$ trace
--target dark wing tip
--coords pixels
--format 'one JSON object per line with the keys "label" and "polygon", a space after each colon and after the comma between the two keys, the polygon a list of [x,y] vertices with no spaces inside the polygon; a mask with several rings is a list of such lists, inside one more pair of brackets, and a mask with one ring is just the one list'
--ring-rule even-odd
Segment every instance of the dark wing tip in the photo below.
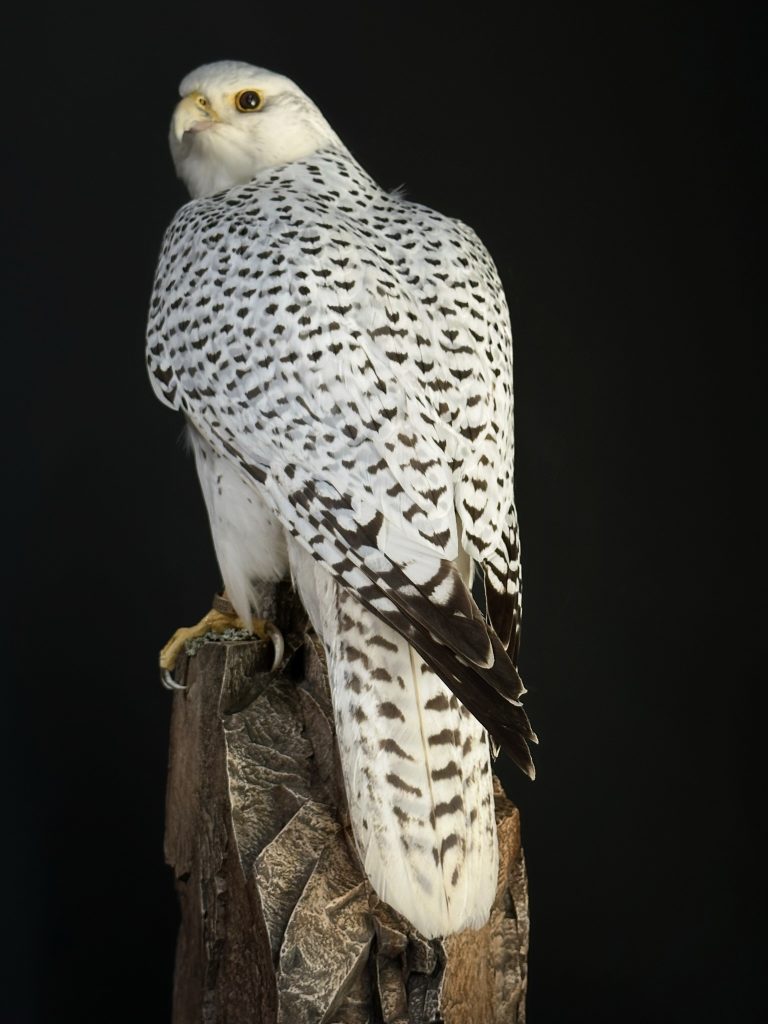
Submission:
{"label": "dark wing tip", "polygon": [[505,648],[508,648],[518,619],[518,599],[517,594],[501,593],[494,589],[491,579],[486,575],[486,600],[489,617],[495,631]]}

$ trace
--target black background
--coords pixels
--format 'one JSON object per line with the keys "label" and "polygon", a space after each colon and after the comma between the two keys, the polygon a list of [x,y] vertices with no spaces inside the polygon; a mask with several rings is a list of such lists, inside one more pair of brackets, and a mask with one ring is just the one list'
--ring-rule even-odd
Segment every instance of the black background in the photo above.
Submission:
{"label": "black background", "polygon": [[163,8],[28,6],[11,31],[0,104],[6,228],[3,366],[6,641],[2,692],[3,956],[0,1021],[168,1021],[176,918],[171,874],[162,861],[163,807],[170,697],[158,684],[155,653],[174,627],[198,619],[219,582],[192,462],[179,443],[180,423],[152,395],[143,364],[143,328],[162,231],[185,196],[167,155],[167,128],[180,77],[203,61],[237,57],[287,74],[302,84],[376,180],[472,224],[497,260],[509,299],[515,340],[517,492],[522,531],[525,605],[521,660],[529,711],[539,735],[538,780],[531,786],[502,760],[498,771],[522,811],[533,915],[529,1004],[531,1024],[762,1021],[765,847],[757,777],[763,761],[761,580],[762,522],[753,483],[764,477],[764,458],[755,441],[762,388],[758,374],[757,254],[764,20],[749,5],[509,3],[505,22],[486,5],[205,4],[189,2]]}

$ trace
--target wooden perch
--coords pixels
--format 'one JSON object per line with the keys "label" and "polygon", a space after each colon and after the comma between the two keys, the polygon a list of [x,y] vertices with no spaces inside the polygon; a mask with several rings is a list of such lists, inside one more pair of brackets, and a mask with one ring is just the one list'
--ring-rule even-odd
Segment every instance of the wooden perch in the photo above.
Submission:
{"label": "wooden perch", "polygon": [[265,594],[263,613],[277,623],[286,637],[287,659],[281,673],[270,673],[271,646],[256,640],[205,643],[194,656],[181,658],[175,677],[187,687],[174,695],[167,802],[166,859],[174,870],[182,917],[177,947],[172,1024],[486,1024],[524,1024],[528,937],[527,887],[517,812],[496,781],[496,810],[501,854],[499,887],[491,918],[486,927],[440,940],[426,940],[387,905],[379,901],[365,879],[352,841],[336,746],[323,650],[287,584]]}

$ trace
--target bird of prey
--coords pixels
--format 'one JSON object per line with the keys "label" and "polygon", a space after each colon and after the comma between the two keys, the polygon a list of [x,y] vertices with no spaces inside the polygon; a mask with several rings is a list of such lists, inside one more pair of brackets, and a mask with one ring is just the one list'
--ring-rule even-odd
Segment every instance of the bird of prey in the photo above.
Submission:
{"label": "bird of prey", "polygon": [[177,212],[163,240],[148,317],[147,364],[156,395],[186,419],[226,595],[243,623],[254,614],[253,583],[291,577],[326,652],[338,741],[354,838],[364,870],[377,894],[429,938],[484,925],[495,897],[499,869],[490,754],[503,747],[525,773],[534,777],[528,744],[536,740],[519,699],[524,690],[517,668],[521,599],[518,529],[513,490],[513,407],[511,333],[507,305],[495,266],[476,234],[464,224],[381,188],[359,164],[309,97],[288,78],[249,64],[225,61],[199,67],[183,79],[169,134],[173,162],[193,198]]}

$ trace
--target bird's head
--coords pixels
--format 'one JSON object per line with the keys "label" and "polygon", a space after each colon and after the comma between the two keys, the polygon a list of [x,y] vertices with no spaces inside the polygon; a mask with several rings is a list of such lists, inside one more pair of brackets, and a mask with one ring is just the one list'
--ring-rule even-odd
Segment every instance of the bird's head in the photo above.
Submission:
{"label": "bird's head", "polygon": [[198,67],[182,80],[179,90],[182,97],[173,114],[170,133],[170,147],[177,173],[195,199],[251,180],[259,171],[303,158],[322,148],[344,148],[341,142],[314,103],[288,78],[245,63],[222,61]]}

